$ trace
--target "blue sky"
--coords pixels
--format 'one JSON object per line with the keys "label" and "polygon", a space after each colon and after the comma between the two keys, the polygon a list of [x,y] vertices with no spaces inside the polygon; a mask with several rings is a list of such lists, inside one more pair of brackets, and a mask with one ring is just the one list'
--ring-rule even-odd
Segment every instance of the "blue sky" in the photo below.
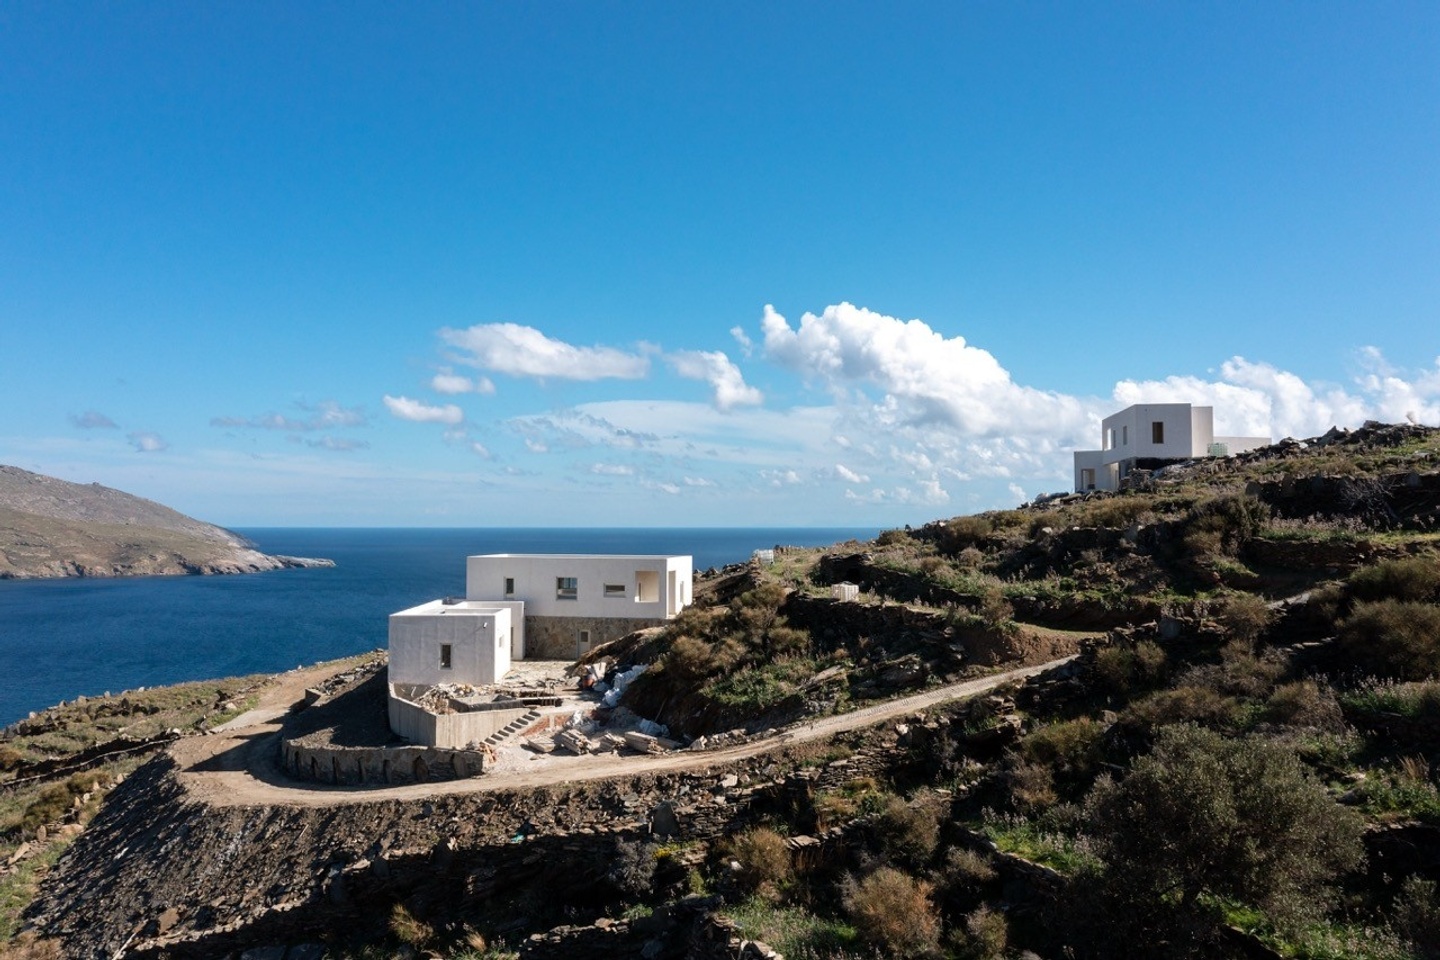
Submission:
{"label": "blue sky", "polygon": [[54,4],[0,6],[0,462],[133,491],[225,525],[897,525],[1006,505],[1069,485],[1071,448],[1098,445],[1098,417],[1139,399],[1214,403],[1220,432],[1307,436],[1372,417],[1440,424],[1440,13],[1435,4],[1052,4],[1020,3]]}

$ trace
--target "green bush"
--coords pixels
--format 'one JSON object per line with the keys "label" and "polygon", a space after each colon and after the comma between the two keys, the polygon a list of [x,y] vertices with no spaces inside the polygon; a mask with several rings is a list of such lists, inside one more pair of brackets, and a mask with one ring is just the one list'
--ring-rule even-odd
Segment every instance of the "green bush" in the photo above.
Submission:
{"label": "green bush", "polygon": [[1347,582],[1347,588],[1351,597],[1359,601],[1398,600],[1416,602],[1440,602],[1440,562],[1432,557],[1412,557],[1386,561],[1354,571]]}
{"label": "green bush", "polygon": [[851,879],[846,885],[843,895],[844,907],[855,922],[860,935],[890,957],[927,957],[939,954],[940,920],[931,899],[932,886],[892,867],[885,866],[859,881]]}
{"label": "green bush", "polygon": [[1222,599],[1215,613],[1216,620],[1232,638],[1250,643],[1258,640],[1274,619],[1274,613],[1263,597],[1246,593],[1231,593]]}
{"label": "green bush", "polygon": [[1290,749],[1258,738],[1231,740],[1197,726],[1162,729],[1152,752],[1138,760],[1123,781],[1101,780],[1086,803],[1087,834],[1104,865],[1103,886],[1116,908],[1141,917],[1173,903],[1184,917],[1203,912],[1206,897],[1260,906],[1276,921],[1295,922],[1315,914],[1327,901],[1331,880],[1361,861],[1363,820],[1356,811],[1336,804]]}
{"label": "green bush", "polygon": [[1381,676],[1409,680],[1422,680],[1435,675],[1440,664],[1440,606],[1417,602],[1391,599],[1358,603],[1349,617],[1341,622],[1338,636],[1342,649],[1358,667]]}
{"label": "green bush", "polygon": [[1196,504],[1185,518],[1183,540],[1189,554],[1196,559],[1204,559],[1219,555],[1234,556],[1242,544],[1258,535],[1269,518],[1269,507],[1253,496],[1232,493],[1214,497]]}
{"label": "green bush", "polygon": [[1128,725],[1136,725],[1149,729],[1178,724],[1191,723],[1214,729],[1232,729],[1239,726],[1243,715],[1243,707],[1236,699],[1225,695],[1210,687],[1186,684],[1150,695],[1127,708],[1124,718]]}
{"label": "green bush", "polygon": [[1166,673],[1167,657],[1163,649],[1150,640],[1142,640],[1131,646],[1119,644],[1106,647],[1097,652],[1095,660],[1096,675],[1102,688],[1115,695],[1124,695],[1134,690],[1151,688],[1164,679]]}
{"label": "green bush", "polygon": [[956,929],[951,939],[951,945],[958,960],[1001,960],[1006,954],[1009,937],[1008,924],[1004,914],[986,905],[982,905],[965,916],[963,925]]}
{"label": "green bush", "polygon": [[1395,714],[1410,718],[1440,718],[1440,680],[1403,682],[1392,680],[1371,679],[1339,696],[1345,709],[1362,716],[1367,715]]}
{"label": "green bush", "polygon": [[962,847],[953,847],[947,852],[942,875],[947,886],[971,889],[991,883],[997,878],[998,874],[988,857],[971,849]]}

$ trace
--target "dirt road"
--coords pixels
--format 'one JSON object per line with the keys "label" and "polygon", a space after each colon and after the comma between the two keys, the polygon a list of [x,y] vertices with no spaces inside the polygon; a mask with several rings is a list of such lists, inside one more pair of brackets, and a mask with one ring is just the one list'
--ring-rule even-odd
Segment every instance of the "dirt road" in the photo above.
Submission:
{"label": "dirt road", "polygon": [[489,774],[473,779],[393,786],[334,786],[289,780],[279,769],[277,737],[286,708],[328,672],[325,667],[289,673],[263,695],[259,706],[213,735],[179,740],[169,748],[180,767],[179,779],[193,799],[219,806],[280,805],[319,807],[397,799],[416,799],[442,795],[522,789],[580,781],[704,769],[808,741],[828,738],[837,734],[932,708],[940,703],[977,696],[1006,683],[1027,678],[1069,662],[1070,656],[1039,665],[1012,670],[979,679],[947,685],[910,696],[793,726],[772,737],[731,748],[711,751],[678,751],[658,756],[602,754],[577,757],[532,771]]}

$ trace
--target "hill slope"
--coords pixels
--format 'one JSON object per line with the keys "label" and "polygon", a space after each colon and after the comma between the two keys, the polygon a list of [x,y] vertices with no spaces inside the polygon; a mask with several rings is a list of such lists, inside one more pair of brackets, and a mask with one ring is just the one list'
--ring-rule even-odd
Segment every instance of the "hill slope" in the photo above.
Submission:
{"label": "hill slope", "polygon": [[319,563],[314,561],[264,555],[237,534],[192,518],[160,504],[98,484],[78,484],[0,464],[0,579],[52,577],[240,573]]}

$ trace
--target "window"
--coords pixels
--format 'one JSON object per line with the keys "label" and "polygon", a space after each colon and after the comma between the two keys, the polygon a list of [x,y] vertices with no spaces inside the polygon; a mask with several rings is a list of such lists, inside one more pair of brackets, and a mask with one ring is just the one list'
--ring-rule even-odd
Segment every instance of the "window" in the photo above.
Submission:
{"label": "window", "polygon": [[624,598],[627,592],[624,584],[610,584],[605,584],[603,593],[606,598]]}
{"label": "window", "polygon": [[1121,446],[1128,446],[1129,442],[1128,435],[1128,425],[1124,425],[1122,428],[1122,435]]}
{"label": "window", "polygon": [[1164,423],[1160,421],[1152,422],[1152,443],[1157,444],[1162,444],[1165,442],[1164,437]]}
{"label": "window", "polygon": [[1080,485],[1082,490],[1095,490],[1095,470],[1092,468],[1085,468],[1081,470],[1081,483]]}
{"label": "window", "polygon": [[560,600],[576,600],[578,596],[578,582],[576,577],[556,577],[556,598]]}
{"label": "window", "polygon": [[1104,449],[1109,450],[1115,448],[1115,432],[1113,428],[1106,428],[1104,432]]}
{"label": "window", "polygon": [[506,577],[504,580],[504,595],[507,597],[513,596],[515,592],[515,579],[512,577]]}
{"label": "window", "polygon": [[441,644],[440,649],[440,663],[439,665],[441,669],[452,669],[452,644]]}

